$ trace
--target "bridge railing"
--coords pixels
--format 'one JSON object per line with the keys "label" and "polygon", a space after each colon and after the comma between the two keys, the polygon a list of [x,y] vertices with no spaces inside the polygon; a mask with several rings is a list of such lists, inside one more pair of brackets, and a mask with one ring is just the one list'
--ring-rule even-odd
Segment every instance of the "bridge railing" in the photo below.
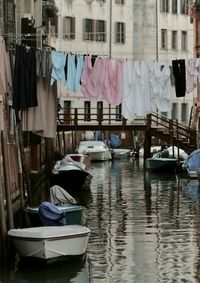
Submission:
{"label": "bridge railing", "polygon": [[64,111],[58,113],[57,119],[58,123],[58,124],[71,125],[75,125],[73,126],[80,125],[88,124],[95,125],[93,124],[102,125],[124,125],[141,124],[146,125],[146,117],[137,118],[137,119],[132,122],[129,121],[122,117],[121,113],[116,111],[116,108],[106,108],[100,109],[96,108],[92,108],[88,111],[84,108],[72,108],[71,107],[70,112],[65,111],[65,109],[63,109]]}
{"label": "bridge railing", "polygon": [[163,132],[171,134],[170,135],[172,140],[173,138],[173,137],[177,139],[177,141],[181,139],[184,140],[182,139],[189,140],[187,141],[191,144],[196,144],[196,136],[197,138],[196,130],[189,127],[185,125],[178,123],[178,120],[170,119],[157,113],[151,112],[153,113],[148,114],[147,117],[147,127],[151,128],[154,127],[161,128]]}

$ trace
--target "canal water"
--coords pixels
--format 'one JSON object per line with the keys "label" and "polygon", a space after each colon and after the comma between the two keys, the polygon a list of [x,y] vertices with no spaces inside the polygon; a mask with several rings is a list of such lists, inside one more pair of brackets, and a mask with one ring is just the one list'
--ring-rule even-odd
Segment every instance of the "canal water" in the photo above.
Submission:
{"label": "canal water", "polygon": [[9,274],[1,272],[0,282],[15,282],[24,283],[29,282],[54,283],[63,282],[86,283],[141,283],[200,282],[200,219],[199,186],[198,180],[190,180],[185,176],[178,176],[174,174],[157,174],[144,171],[142,159],[137,160],[132,159],[98,163],[92,163],[90,170],[93,176],[90,193],[79,201],[87,207],[88,212],[86,225],[92,230],[88,245],[87,253],[84,261],[69,261],[59,262],[48,267],[34,266],[25,266],[20,264],[20,260],[15,262],[15,266]]}

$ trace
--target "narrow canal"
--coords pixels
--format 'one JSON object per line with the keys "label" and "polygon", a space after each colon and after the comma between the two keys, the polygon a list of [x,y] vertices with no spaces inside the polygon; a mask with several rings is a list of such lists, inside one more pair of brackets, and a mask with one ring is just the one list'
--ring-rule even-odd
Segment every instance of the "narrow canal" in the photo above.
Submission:
{"label": "narrow canal", "polygon": [[20,265],[20,261],[16,263],[15,269],[5,278],[5,271],[0,282],[39,282],[43,283],[47,282],[102,283],[141,283],[200,282],[200,210],[198,180],[189,181],[186,177],[179,177],[175,175],[147,173],[143,169],[143,160],[117,160],[113,162],[97,163],[92,163],[91,170],[93,177],[90,193],[81,200],[88,208],[87,225],[92,231],[89,242],[85,262],[71,262],[67,261],[58,263],[49,267],[43,268],[36,266],[25,267]]}

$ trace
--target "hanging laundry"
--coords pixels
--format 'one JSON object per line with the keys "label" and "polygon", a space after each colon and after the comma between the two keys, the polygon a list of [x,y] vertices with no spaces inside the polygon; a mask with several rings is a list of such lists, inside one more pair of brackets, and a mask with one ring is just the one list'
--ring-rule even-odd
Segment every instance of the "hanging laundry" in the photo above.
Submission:
{"label": "hanging laundry", "polygon": [[52,64],[51,81],[50,83],[52,86],[54,82],[58,80],[60,80],[62,85],[65,86],[66,84],[65,73],[64,69],[66,61],[66,53],[62,52],[52,51]]}
{"label": "hanging laundry", "polygon": [[186,89],[187,93],[191,93],[195,88],[196,86],[196,58],[192,58],[187,60],[186,71]]}
{"label": "hanging laundry", "polygon": [[36,52],[36,72],[37,76],[45,77],[49,76],[52,68],[51,53],[51,52],[47,50],[43,50],[37,49]]}
{"label": "hanging laundry", "polygon": [[14,71],[13,90],[13,108],[18,111],[25,108],[30,107],[34,107],[38,105],[37,99],[36,76],[36,49],[31,47],[27,47],[19,45],[16,45],[16,51]]}
{"label": "hanging laundry", "polygon": [[157,106],[159,111],[163,112],[167,112],[172,110],[172,94],[171,77],[171,71],[168,65],[164,65],[164,66],[161,72],[161,85],[160,94],[157,100]]}
{"label": "hanging laundry", "polygon": [[146,115],[149,110],[150,112],[150,98],[149,85],[148,70],[148,66],[147,62],[143,61],[139,62],[140,61],[136,61],[135,64],[135,75],[134,82],[135,80],[134,86],[135,106],[135,114],[137,117],[144,116]]}
{"label": "hanging laundry", "polygon": [[37,80],[38,105],[37,107],[28,108],[23,110],[21,114],[22,120],[22,131],[31,131],[36,134],[43,137],[52,138],[56,138],[57,120],[57,88],[56,84],[50,87],[50,76],[45,78],[41,77],[38,77]]}
{"label": "hanging laundry", "polygon": [[172,60],[172,67],[175,80],[175,85],[176,97],[184,97],[186,93],[186,72],[185,59],[179,59],[175,60]]}
{"label": "hanging laundry", "polygon": [[4,93],[10,94],[10,93],[12,90],[12,78],[10,65],[10,61],[8,52],[6,50],[5,42],[2,36],[0,36],[0,56],[1,60],[0,69],[0,78],[2,82],[4,91]]}
{"label": "hanging laundry", "polygon": [[123,68],[124,60],[120,59],[115,60],[105,59],[101,59],[105,62],[102,63],[105,64],[105,71],[106,71],[105,75],[105,79],[103,88],[104,98],[107,102],[113,106],[115,106],[121,104],[122,100],[123,72]]}
{"label": "hanging laundry", "polygon": [[103,60],[99,57],[97,57],[95,61],[94,66],[92,66],[91,57],[92,56],[85,56],[84,62],[82,75],[81,78],[81,85],[80,89],[83,94],[87,99],[92,100],[98,101],[103,99],[103,89],[105,78],[105,64],[103,64]]}
{"label": "hanging laundry", "polygon": [[83,59],[84,59],[83,55],[77,54],[79,55],[68,54],[67,59],[67,72],[66,76],[67,80],[67,86],[68,90],[75,92],[76,92],[79,90],[80,86],[81,77],[83,69]]}
{"label": "hanging laundry", "polygon": [[135,109],[134,91],[135,75],[135,65],[133,60],[127,60],[124,62],[123,71],[123,86],[122,105],[122,116],[127,119],[127,120],[132,121],[136,118]]}

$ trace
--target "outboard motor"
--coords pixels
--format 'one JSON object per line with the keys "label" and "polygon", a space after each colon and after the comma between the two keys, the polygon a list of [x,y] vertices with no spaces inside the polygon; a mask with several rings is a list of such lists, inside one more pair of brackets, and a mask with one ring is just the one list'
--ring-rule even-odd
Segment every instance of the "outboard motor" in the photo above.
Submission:
{"label": "outboard motor", "polygon": [[54,205],[52,203],[46,202],[42,202],[39,206],[39,215],[40,219],[45,226],[61,226],[66,225],[66,214],[61,211]]}

